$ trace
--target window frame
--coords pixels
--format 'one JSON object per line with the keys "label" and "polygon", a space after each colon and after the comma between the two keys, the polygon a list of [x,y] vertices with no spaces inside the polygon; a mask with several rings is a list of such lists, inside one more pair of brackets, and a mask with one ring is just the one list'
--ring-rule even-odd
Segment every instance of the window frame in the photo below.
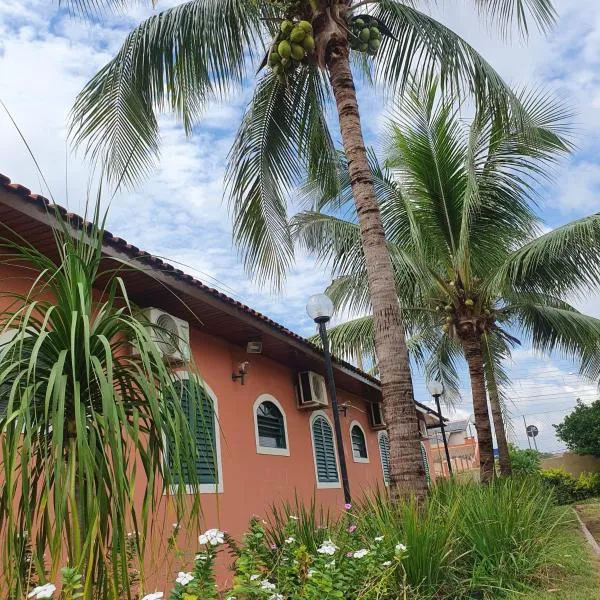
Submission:
{"label": "window frame", "polygon": [[[332,423],[325,411],[321,410],[312,411],[309,421],[310,434],[311,438],[313,460],[315,472],[316,489],[342,489],[340,467],[338,457],[338,452],[335,435],[335,431]],[[313,422],[319,417],[323,417],[329,425],[331,430],[332,436],[338,481],[336,482],[320,482],[319,480],[317,460],[313,428]]]}
{"label": "window frame", "polygon": [[[256,454],[280,456],[290,456],[290,441],[288,433],[287,420],[285,411],[280,403],[275,397],[267,393],[259,395],[255,401],[252,408],[253,414],[256,449]],[[280,412],[283,418],[284,436],[285,436],[286,448],[276,448],[261,446],[258,425],[257,411],[260,405],[266,402],[270,402],[276,406]]]}
{"label": "window frame", "polygon": [[[359,421],[355,420],[350,423],[349,429],[350,441],[350,445],[352,452],[353,461],[357,463],[364,463],[362,464],[370,463],[370,459],[367,438],[366,433],[364,428]],[[354,451],[353,438],[352,434],[354,427],[358,427],[361,432],[363,436],[366,454],[366,457],[359,457],[355,455]]]}
{"label": "window frame", "polygon": [[[385,430],[383,430],[378,432],[377,440],[378,444],[378,448],[380,457],[380,462],[382,470],[383,479],[385,487],[389,487],[390,483],[389,479],[391,474],[390,471],[389,443],[389,436]],[[387,482],[386,479],[386,475],[384,465],[381,443],[381,440],[384,436],[387,440],[388,454],[388,469]]]}
{"label": "window frame", "polygon": [[[210,483],[199,483],[196,489],[193,485],[185,484],[185,494],[195,494],[198,490],[200,494],[220,494],[224,492],[222,463],[220,439],[220,426],[218,408],[218,400],[212,389],[200,375],[186,371],[180,371],[175,375],[182,380],[189,380],[192,375],[199,377],[206,392],[210,398],[213,404],[213,410],[215,430],[215,448],[217,473],[217,480],[216,484]],[[177,493],[179,486],[178,484],[173,484],[169,486],[169,493],[173,494]],[[168,441],[163,434],[164,447],[168,451]]]}

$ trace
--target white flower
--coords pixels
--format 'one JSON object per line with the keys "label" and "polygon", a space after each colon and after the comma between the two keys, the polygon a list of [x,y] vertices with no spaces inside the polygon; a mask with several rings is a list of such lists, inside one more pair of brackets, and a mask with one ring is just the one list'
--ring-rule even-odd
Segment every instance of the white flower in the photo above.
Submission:
{"label": "white flower", "polygon": [[307,577],[309,578],[313,578],[312,577],[316,571],[314,570],[316,569],[309,569],[307,573]]}
{"label": "white flower", "polygon": [[192,573],[179,572],[177,579],[176,577],[176,582],[184,586],[185,586],[189,583],[194,579],[194,577]]}
{"label": "white flower", "polygon": [[267,580],[263,580],[262,582],[261,580],[261,588],[265,590],[274,590],[276,587],[276,585]]}
{"label": "white flower", "polygon": [[321,546],[317,549],[317,552],[321,554],[333,555],[336,551],[338,549],[336,545],[329,539],[330,540],[325,540]]}
{"label": "white flower", "polygon": [[284,596],[281,594],[274,594],[269,597],[269,600],[284,600]]}
{"label": "white flower", "polygon": [[357,551],[356,551],[353,553],[353,557],[358,559],[362,558],[368,554],[370,550],[366,549],[361,549]]}
{"label": "white flower", "polygon": [[260,578],[262,576],[259,574],[254,574],[250,576],[250,580],[253,581],[254,581]]}
{"label": "white flower", "polygon": [[296,521],[300,520],[298,519],[300,518],[294,515],[289,515],[289,519]]}
{"label": "white flower", "polygon": [[195,559],[196,561],[201,560],[199,561],[204,561],[208,560],[208,556],[206,554],[202,553],[198,553],[197,555],[196,553]]}
{"label": "white flower", "polygon": [[225,600],[236,600],[236,597],[234,596],[227,596]]}
{"label": "white flower", "polygon": [[331,560],[328,564],[327,562],[327,567],[330,568],[334,568],[336,563],[335,559],[333,560]]}
{"label": "white flower", "polygon": [[217,529],[210,529],[205,532],[199,536],[199,543],[205,545],[211,545],[215,546],[224,543],[224,532]]}
{"label": "white flower", "polygon": [[374,538],[374,540],[375,542],[379,542],[383,540],[384,538],[384,536],[378,536]]}
{"label": "white flower", "polygon": [[159,600],[163,598],[163,592],[155,592],[147,595],[142,598],[142,600]]}
{"label": "white flower", "polygon": [[284,540],[286,544],[291,544],[295,542],[295,537],[291,536]]}
{"label": "white flower", "polygon": [[56,586],[50,583],[48,583],[43,585],[35,587],[27,596],[29,598],[44,599],[51,598],[53,594],[56,589]]}
{"label": "white flower", "polygon": [[395,547],[396,552],[402,552],[406,551],[406,547],[404,544],[400,543],[397,543]]}
{"label": "white flower", "polygon": [[391,566],[392,565],[392,561],[389,560],[384,562],[383,561],[382,566],[387,567]]}

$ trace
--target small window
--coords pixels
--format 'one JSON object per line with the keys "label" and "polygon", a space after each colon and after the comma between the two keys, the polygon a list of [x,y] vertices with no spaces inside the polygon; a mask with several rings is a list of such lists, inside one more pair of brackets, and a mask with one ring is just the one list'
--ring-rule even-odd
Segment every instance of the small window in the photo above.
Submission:
{"label": "small window", "polygon": [[369,462],[366,438],[364,431],[358,422],[354,421],[351,425],[350,430],[351,437],[353,458],[355,462],[361,462],[365,463]]}
{"label": "small window", "polygon": [[[183,412],[188,421],[196,446],[197,453],[195,479],[200,485],[200,491],[207,492],[222,491],[220,471],[220,461],[216,419],[216,407],[212,397],[202,386],[191,386],[189,377],[183,377],[178,384],[182,386],[181,403]],[[187,465],[182,465],[183,477],[186,485],[190,485],[192,480],[189,474]],[[168,440],[168,446],[169,450],[168,455],[172,457],[175,450],[174,440]],[[200,398],[194,399],[192,395],[196,389],[200,390]],[[171,457],[168,462],[172,465]]]}
{"label": "small window", "polygon": [[380,432],[378,436],[378,440],[383,474],[384,482],[387,487],[390,483],[390,451],[389,440],[388,436],[386,432]]}
{"label": "small window", "polygon": [[316,413],[312,419],[311,428],[317,483],[317,487],[324,488],[340,487],[340,482],[338,472],[335,446],[332,428],[326,417],[322,414]]}
{"label": "small window", "polygon": [[257,399],[254,406],[254,413],[257,453],[289,456],[286,422],[284,411],[275,398],[269,395],[265,394]]}

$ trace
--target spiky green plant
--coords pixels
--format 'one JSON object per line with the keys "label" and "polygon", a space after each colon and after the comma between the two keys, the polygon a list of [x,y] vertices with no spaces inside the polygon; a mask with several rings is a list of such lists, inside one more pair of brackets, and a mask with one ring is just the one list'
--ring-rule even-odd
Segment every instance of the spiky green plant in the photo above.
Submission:
{"label": "spiky green plant", "polygon": [[[387,146],[388,168],[382,168],[372,155],[372,168],[396,279],[396,292],[408,331],[428,331],[437,361],[436,344],[443,344],[448,360],[463,355],[469,368],[480,453],[482,481],[491,477],[494,470],[491,430],[487,406],[485,371],[486,367],[490,394],[506,380],[500,362],[520,335],[531,341],[534,350],[546,353],[555,350],[582,360],[585,368],[591,369],[600,347],[600,320],[579,313],[565,299],[600,284],[600,212],[540,235],[540,222],[534,211],[534,201],[557,159],[569,150],[566,110],[542,94],[529,93],[521,96],[527,119],[526,127],[503,131],[492,113],[484,109],[466,126],[453,99],[439,98],[436,84],[412,89],[391,119]],[[339,308],[357,312],[370,312],[370,296],[357,219],[350,204],[351,190],[346,173],[340,195],[330,195],[315,187],[308,190],[316,196],[316,210],[297,216],[296,229],[303,244],[329,265],[337,277],[327,291]],[[331,330],[332,348],[343,355],[363,351],[375,359],[372,317],[360,317]]]}
{"label": "spiky green plant", "polygon": [[[97,208],[93,222],[78,229],[55,213],[55,249],[47,255],[14,233],[4,231],[0,244],[0,264],[16,270],[19,280],[28,279],[31,285],[25,293],[3,292],[0,319],[0,445],[3,475],[0,491],[1,597],[22,599],[33,580],[57,582],[60,569],[66,565],[81,576],[81,592],[86,599],[132,598],[128,565],[133,544],[142,587],[144,581],[143,556],[152,531],[152,516],[168,497],[182,523],[199,515],[199,495],[184,500],[184,483],[195,488],[196,449],[180,402],[182,391],[174,366],[165,363],[154,339],[164,331],[156,331],[130,301],[120,272],[137,267],[103,255],[103,231]],[[30,551],[30,573],[21,574],[19,557]],[[165,462],[166,440],[175,440],[175,450]],[[193,379],[192,390],[200,390],[200,379]]]}
{"label": "spiky green plant", "polygon": [[[402,91],[411,77],[426,78],[438,73],[443,88],[474,96],[477,105],[492,108],[500,120],[520,119],[520,103],[485,59],[460,37],[421,9],[428,2],[383,0],[191,0],[146,19],[128,36],[118,54],[92,79],[78,97],[73,112],[73,135],[90,156],[103,162],[109,177],[134,182],[150,172],[159,153],[158,112],[166,109],[177,115],[190,135],[209,102],[226,98],[268,64],[272,67],[260,76],[230,153],[227,174],[227,195],[231,209],[235,242],[242,252],[245,266],[259,278],[280,285],[293,258],[293,244],[288,225],[289,192],[306,176],[332,188],[337,182],[335,150],[325,112],[335,99],[341,137],[350,167],[350,183],[361,226],[361,238],[371,294],[386,419],[392,453],[402,457],[391,462],[391,493],[412,492],[424,497],[427,487],[420,456],[411,378],[392,271],[364,143],[352,67],[396,93]],[[504,33],[515,25],[525,36],[531,21],[545,31],[556,19],[551,0],[473,0],[473,7]],[[291,48],[286,40],[279,41],[289,28],[302,23],[311,29],[313,42],[306,57],[283,65]],[[122,0],[68,0],[69,4],[86,8]],[[281,42],[288,47],[279,55]],[[355,35],[362,26],[360,41]]]}

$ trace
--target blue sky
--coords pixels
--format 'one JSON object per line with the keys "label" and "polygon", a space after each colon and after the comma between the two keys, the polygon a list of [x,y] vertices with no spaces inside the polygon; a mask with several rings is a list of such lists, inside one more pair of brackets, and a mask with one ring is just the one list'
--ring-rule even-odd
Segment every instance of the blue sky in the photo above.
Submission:
{"label": "blue sky", "polygon": [[[300,253],[283,293],[277,296],[247,278],[232,244],[228,214],[221,200],[226,154],[250,93],[246,88],[225,104],[210,106],[191,139],[186,139],[181,127],[166,114],[161,120],[162,159],[154,174],[136,190],[119,193],[112,201],[107,228],[116,234],[149,251],[169,259],[197,277],[248,304],[302,334],[312,333],[312,326],[303,309],[308,295],[323,290],[329,280],[326,271],[311,258]],[[92,23],[76,20],[57,10],[57,3],[46,0],[3,0],[0,4],[0,94],[32,148],[56,201],[76,211],[83,211],[91,172],[83,159],[70,153],[66,145],[67,115],[76,94],[94,72],[112,56],[132,26],[153,11],[138,5],[125,14]],[[436,16],[471,42],[512,85],[545,86],[567,101],[576,111],[577,152],[556,169],[553,183],[544,190],[539,212],[549,228],[600,209],[600,4],[595,0],[556,0],[560,21],[547,38],[534,32],[527,44],[517,36],[506,43],[478,20],[469,0],[447,0],[436,11]],[[540,446],[550,451],[561,448],[552,435],[551,423],[559,421],[578,398],[592,400],[596,388],[578,379],[571,364],[556,357],[536,357],[526,346],[517,350],[509,369],[514,381],[512,410],[516,440],[525,445],[521,415],[541,427]],[[0,113],[0,171],[37,192],[50,193],[39,177],[25,147],[4,113]],[[368,140],[375,141],[382,126],[385,106],[381,97],[371,90],[360,90],[359,99]],[[592,293],[572,300],[583,310],[600,318],[600,296]],[[456,415],[467,416],[472,412],[468,384]],[[421,373],[414,373],[416,398],[428,398]],[[179,2],[159,1],[156,11]]]}

